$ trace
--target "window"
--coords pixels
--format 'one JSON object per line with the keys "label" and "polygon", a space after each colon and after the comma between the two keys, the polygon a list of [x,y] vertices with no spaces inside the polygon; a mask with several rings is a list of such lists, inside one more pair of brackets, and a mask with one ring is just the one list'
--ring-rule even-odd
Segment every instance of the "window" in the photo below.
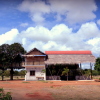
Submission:
{"label": "window", "polygon": [[35,76],[35,71],[33,70],[30,71],[30,76]]}

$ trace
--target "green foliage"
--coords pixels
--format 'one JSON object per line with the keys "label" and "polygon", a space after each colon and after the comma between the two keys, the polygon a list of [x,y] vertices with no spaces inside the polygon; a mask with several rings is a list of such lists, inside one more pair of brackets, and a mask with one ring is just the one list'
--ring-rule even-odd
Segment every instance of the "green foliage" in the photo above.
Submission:
{"label": "green foliage", "polygon": [[4,70],[4,76],[5,76],[9,77],[10,75],[10,70],[6,70],[5,72]]}
{"label": "green foliage", "polygon": [[42,73],[46,73],[46,69],[44,69],[40,72]]}
{"label": "green foliage", "polygon": [[20,43],[13,43],[15,44],[11,44],[9,48],[10,48],[10,52],[11,50],[13,55],[14,54],[15,55],[19,53],[24,54],[27,52],[25,50]]}
{"label": "green foliage", "polygon": [[100,58],[99,56],[96,60],[95,66],[94,69],[98,71],[100,75]]}
{"label": "green foliage", "polygon": [[69,71],[69,69],[68,68],[64,68],[62,72],[62,75],[67,75]]}
{"label": "green foliage", "polygon": [[54,69],[52,69],[51,73],[52,71],[52,75],[55,75],[56,74],[56,70]]}
{"label": "green foliage", "polygon": [[2,70],[0,70],[0,76],[2,76]]}
{"label": "green foliage", "polygon": [[90,69],[85,69],[84,71],[84,75],[87,76],[91,75],[91,73]]}
{"label": "green foliage", "polygon": [[15,64],[13,63],[18,63],[19,61],[19,64],[21,60],[22,62],[21,56],[17,54],[21,54],[19,53],[23,54],[26,53],[26,52],[22,46],[22,45],[18,43],[13,43],[15,44],[7,45],[9,44],[4,44],[0,46],[0,67],[5,70],[9,67],[11,67]]}
{"label": "green foliage", "polygon": [[40,82],[47,83],[49,82],[47,81],[41,80],[43,81]]}
{"label": "green foliage", "polygon": [[9,54],[8,53],[9,49],[9,45],[8,44],[4,44],[0,46],[0,67],[2,70],[6,70],[8,65],[9,65],[9,60],[10,62],[9,58]]}
{"label": "green foliage", "polygon": [[62,72],[62,75],[67,75],[67,82],[68,80],[68,75],[69,69],[68,68],[64,68]]}
{"label": "green foliage", "polygon": [[19,76],[19,71],[14,70],[16,71],[14,71],[14,76]]}
{"label": "green foliage", "polygon": [[19,73],[20,76],[25,76],[26,74],[26,70],[21,70]]}
{"label": "green foliage", "polygon": [[[81,70],[83,75],[87,76],[91,75],[91,70],[89,69],[83,69],[85,70]],[[96,70],[92,70],[92,75],[96,75],[94,76],[99,75],[98,71]]]}
{"label": "green foliage", "polygon": [[96,76],[99,75],[98,71],[96,70],[92,70],[92,74]]}
{"label": "green foliage", "polygon": [[0,88],[0,100],[12,100],[11,93],[9,92],[5,93],[3,88]]}
{"label": "green foliage", "polygon": [[[4,44],[0,46],[0,69],[2,69],[2,81],[3,79],[3,74],[5,71],[6,70],[8,69],[6,68],[11,68],[16,67],[14,66],[19,67],[21,67],[21,63],[24,59],[23,58],[20,54],[22,54],[26,53],[26,52],[20,43],[13,43],[15,44],[7,45],[9,44]],[[13,69],[12,69],[10,75],[11,73],[11,77],[13,73]]]}

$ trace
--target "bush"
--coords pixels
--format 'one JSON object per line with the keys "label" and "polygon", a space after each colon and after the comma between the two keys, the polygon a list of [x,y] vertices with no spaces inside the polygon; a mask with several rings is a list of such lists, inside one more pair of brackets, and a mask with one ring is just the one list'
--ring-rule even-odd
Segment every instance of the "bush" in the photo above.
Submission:
{"label": "bush", "polygon": [[21,70],[19,73],[20,76],[25,76],[27,71],[25,70]]}
{"label": "bush", "polygon": [[9,92],[5,93],[3,88],[0,88],[0,100],[12,100],[11,93]]}
{"label": "bush", "polygon": [[92,73],[92,74],[96,76],[100,74],[99,73],[97,70],[93,70]]}

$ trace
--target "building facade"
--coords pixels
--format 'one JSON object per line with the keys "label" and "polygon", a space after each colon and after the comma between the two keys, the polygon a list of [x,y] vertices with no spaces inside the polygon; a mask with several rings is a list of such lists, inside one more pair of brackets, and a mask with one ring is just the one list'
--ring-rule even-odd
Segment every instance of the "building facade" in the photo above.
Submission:
{"label": "building facade", "polygon": [[45,54],[37,49],[35,48],[33,49],[26,54],[22,56],[26,57],[25,58],[25,62],[23,63],[23,67],[25,67],[26,71],[27,72],[25,76],[25,80],[46,80],[46,76],[44,72],[43,71],[45,68],[45,66],[46,54]]}
{"label": "building facade", "polygon": [[[61,70],[62,72],[63,68],[67,68],[66,67],[70,69],[69,74],[70,75],[71,72],[72,74],[70,77],[69,75],[69,79],[75,80],[76,77],[78,77],[76,74],[76,70],[80,68],[81,68],[81,63],[90,63],[90,68],[92,63],[95,63],[95,58],[92,54],[91,51],[47,51],[44,53],[39,50],[35,48],[33,49],[24,55],[23,55],[25,58],[25,62],[23,64],[23,68],[24,66],[27,72],[25,76],[25,80],[61,80]],[[82,79],[82,78],[79,78],[81,79]],[[80,76],[81,77],[83,76]]]}

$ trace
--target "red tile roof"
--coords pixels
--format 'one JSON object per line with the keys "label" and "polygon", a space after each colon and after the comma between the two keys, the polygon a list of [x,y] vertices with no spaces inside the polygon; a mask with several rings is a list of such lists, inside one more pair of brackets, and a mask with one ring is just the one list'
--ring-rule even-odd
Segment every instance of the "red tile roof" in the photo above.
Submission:
{"label": "red tile roof", "polygon": [[46,54],[92,54],[91,51],[45,51]]}

